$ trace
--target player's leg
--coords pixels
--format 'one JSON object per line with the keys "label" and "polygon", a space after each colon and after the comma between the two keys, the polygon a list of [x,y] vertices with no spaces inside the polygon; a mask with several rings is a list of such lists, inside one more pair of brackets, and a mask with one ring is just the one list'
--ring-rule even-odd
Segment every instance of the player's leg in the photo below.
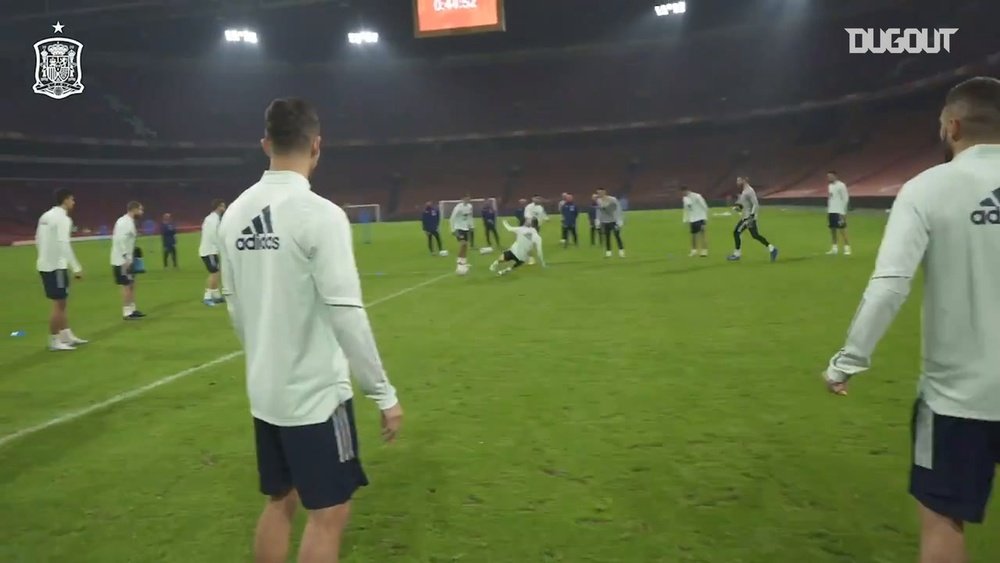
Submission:
{"label": "player's leg", "polygon": [[567,247],[568,239],[567,241],[568,233],[568,226],[564,224],[561,229],[561,237],[560,242],[565,249]]}
{"label": "player's leg", "polygon": [[756,220],[749,223],[749,229],[752,237],[767,248],[771,261],[773,262],[777,259],[778,253],[778,249],[763,236],[759,232]]}
{"label": "player's leg", "polygon": [[619,256],[624,257],[625,255],[625,250],[624,245],[622,240],[620,228],[616,225],[611,225],[611,232],[613,232],[617,245],[619,252]]}
{"label": "player's leg", "polygon": [[728,260],[733,261],[740,260],[742,252],[742,234],[747,226],[747,221],[744,219],[740,219],[733,230],[734,248],[733,253],[728,258]]}
{"label": "player's leg", "polygon": [[437,244],[438,252],[441,252],[443,249],[443,245],[441,237],[439,231],[435,231],[432,233]]}
{"label": "player's leg", "polygon": [[707,226],[702,225],[699,235],[701,247],[700,256],[703,257],[707,257],[708,255],[707,230]]}
{"label": "player's leg", "polygon": [[690,223],[691,249],[690,247],[689,257],[693,257],[697,256],[698,250],[698,232],[697,223]]}
{"label": "player's leg", "polygon": [[165,270],[168,266],[169,255],[170,251],[169,247],[164,246],[162,251],[163,257],[163,267]]}
{"label": "player's leg", "polygon": [[254,563],[283,563],[287,561],[290,548],[290,542],[295,515],[298,505],[298,497],[293,489],[284,494],[272,496],[267,501],[258,521],[255,533],[254,546]]}
{"label": "player's leg", "polygon": [[602,224],[601,226],[602,236],[605,248],[605,257],[611,257],[611,224]]}
{"label": "player's leg", "polygon": [[921,528],[920,551],[920,563],[968,563],[968,556],[966,546],[963,522],[941,515],[926,507],[921,505],[920,509]]}
{"label": "player's leg", "polygon": [[830,233],[832,244],[830,251],[826,253],[829,255],[835,255],[839,254],[838,238],[839,218],[838,214],[832,213],[828,213],[828,226]]}
{"label": "player's leg", "polygon": [[475,240],[475,233],[474,229],[470,229],[468,233],[469,237],[469,245],[472,249],[476,249]]}
{"label": "player's leg", "polygon": [[350,512],[350,502],[341,505],[319,510],[309,511],[308,518],[300,547],[298,563],[338,563],[340,548],[343,533],[347,525]]}
{"label": "player's leg", "polygon": [[492,243],[499,247],[501,243],[499,234],[497,229],[495,225],[491,225],[489,230],[492,235]]}
{"label": "player's leg", "polygon": [[846,215],[839,215],[839,226],[838,231],[842,239],[844,251],[844,255],[851,255],[852,252],[847,231],[847,224]]}
{"label": "player's leg", "polygon": [[171,249],[172,264],[174,269],[178,269],[178,259],[177,250],[176,246],[172,246]]}

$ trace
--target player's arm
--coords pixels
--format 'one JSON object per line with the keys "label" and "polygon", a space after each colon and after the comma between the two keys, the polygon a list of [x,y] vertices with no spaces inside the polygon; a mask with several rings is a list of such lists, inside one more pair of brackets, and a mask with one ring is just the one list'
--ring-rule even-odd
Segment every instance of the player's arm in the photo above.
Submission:
{"label": "player's arm", "polygon": [[222,264],[221,273],[221,292],[225,297],[227,308],[234,331],[241,344],[245,344],[244,326],[241,302],[235,291],[234,269],[230,260],[229,252],[222,252],[220,246],[221,260]]}
{"label": "player's arm", "polygon": [[535,248],[538,258],[540,262],[543,267],[547,267],[547,263],[545,262],[543,250],[543,241],[541,236],[536,236],[534,242]]}
{"label": "player's arm", "polygon": [[516,232],[518,228],[519,227],[512,227],[505,219],[502,223],[506,230],[510,232]]}
{"label": "player's arm", "polygon": [[706,200],[703,196],[699,195],[698,198],[698,204],[701,208],[705,215],[706,221],[709,214],[709,207]]}
{"label": "player's arm", "polygon": [[894,319],[909,293],[913,278],[924,256],[929,240],[929,232],[925,216],[903,189],[894,203],[879,252],[874,273],[865,291],[860,305],[850,326],[845,346],[832,358],[826,371],[826,378],[832,383],[844,383],[851,377],[868,369],[874,349]]}
{"label": "player's arm", "polygon": [[621,205],[620,200],[616,207],[614,216],[616,225],[619,227],[624,227],[624,212]]}
{"label": "player's arm", "polygon": [[115,254],[123,260],[126,266],[130,261],[130,253],[128,247],[128,238],[127,233],[123,232],[125,229],[115,228],[112,234],[112,247]]}
{"label": "player's arm", "polygon": [[72,221],[67,217],[62,221],[60,221],[57,232],[58,240],[62,255],[66,259],[74,274],[80,274],[82,271],[82,267],[77,258],[71,244],[71,237]]}
{"label": "player's arm", "polygon": [[458,229],[455,226],[456,219],[458,214],[458,210],[459,206],[457,204],[453,209],[449,217],[450,232],[454,232]]}
{"label": "player's arm", "polygon": [[690,213],[688,208],[689,206],[687,198],[682,200],[682,210],[683,208],[682,217],[682,223],[690,223]]}
{"label": "player's arm", "polygon": [[312,278],[322,301],[326,306],[326,320],[349,363],[352,376],[366,396],[376,402],[380,410],[384,411],[398,405],[396,391],[386,375],[362,299],[360,280],[354,256],[350,224],[343,211],[332,206],[323,206],[321,213],[316,213],[305,226],[304,245],[310,252],[313,269]]}
{"label": "player's arm", "polygon": [[757,215],[759,208],[759,201],[755,193],[750,193],[747,199],[748,204],[750,209],[749,214],[751,217],[755,217]]}

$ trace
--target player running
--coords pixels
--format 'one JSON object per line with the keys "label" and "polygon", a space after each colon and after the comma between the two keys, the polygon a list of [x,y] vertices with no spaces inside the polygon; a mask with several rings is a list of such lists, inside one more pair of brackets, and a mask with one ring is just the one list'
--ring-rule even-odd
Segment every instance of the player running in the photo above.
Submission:
{"label": "player running", "polygon": [[683,222],[690,226],[691,240],[691,246],[690,257],[700,256],[707,257],[708,251],[706,229],[708,213],[708,205],[703,197],[686,186],[682,186],[683,198]]}
{"label": "player running", "polygon": [[846,184],[839,179],[836,172],[831,170],[827,174],[829,185],[828,216],[828,224],[832,239],[832,249],[826,254],[831,255],[839,255],[839,239],[843,239],[843,253],[846,257],[852,254],[847,232],[847,225],[846,218],[850,197]]}
{"label": "player running", "polygon": [[[502,254],[501,258],[493,262],[489,268],[493,272],[501,276],[505,275],[526,263],[530,257],[533,249],[544,268],[546,266],[542,248],[542,239],[537,230],[529,224],[514,228],[505,221],[503,224],[507,231],[515,233],[516,239],[512,246]],[[508,262],[513,262],[513,265],[502,269],[498,269]]]}
{"label": "player running", "polygon": [[776,261],[779,250],[758,232],[757,215],[759,211],[759,202],[755,191],[749,183],[748,179],[744,177],[737,177],[737,184],[742,190],[738,197],[735,209],[741,212],[741,218],[733,231],[735,246],[735,251],[726,259],[730,261],[740,261],[742,254],[742,232],[749,230],[752,237],[767,248],[772,262]]}

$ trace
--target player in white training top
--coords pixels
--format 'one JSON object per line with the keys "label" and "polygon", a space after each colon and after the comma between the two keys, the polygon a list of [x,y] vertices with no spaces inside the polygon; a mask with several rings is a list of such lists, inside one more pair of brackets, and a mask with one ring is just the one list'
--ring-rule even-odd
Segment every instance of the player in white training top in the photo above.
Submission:
{"label": "player in white training top", "polygon": [[691,236],[691,248],[689,256],[695,256],[708,257],[707,233],[708,205],[703,197],[686,186],[682,186],[683,200],[683,222],[689,225]]}
{"label": "player in white training top", "polygon": [[[542,239],[537,230],[529,224],[519,227],[513,227],[504,220],[503,224],[507,231],[514,233],[516,238],[512,246],[503,253],[502,257],[491,264],[490,271],[502,276],[521,266],[529,260],[533,250],[544,268],[546,266],[542,248]],[[511,267],[502,268],[508,261],[513,263]]]}
{"label": "player in white training top", "polygon": [[218,240],[218,230],[221,218],[226,208],[225,200],[215,198],[212,202],[212,212],[206,216],[203,222],[200,236],[199,255],[208,272],[208,276],[203,301],[204,305],[211,306],[224,302],[220,289],[219,271],[220,267],[220,250]]}
{"label": "player in white training top", "polygon": [[852,253],[847,232],[847,215],[850,197],[846,184],[840,180],[836,172],[832,170],[827,173],[829,195],[828,204],[828,224],[831,234],[832,246],[827,255],[836,255],[840,252],[839,243],[843,240],[843,254],[848,256]]}
{"label": "player in white training top", "polygon": [[[922,345],[911,351],[923,361],[912,419],[912,461],[909,491],[919,503],[921,520],[920,562],[925,563],[969,562],[965,541],[965,523],[982,523],[993,486],[995,469],[1000,457],[1000,267],[1000,79],[973,78],[955,87],[947,96],[940,118],[940,135],[955,158],[922,173],[905,184],[893,204],[873,274],[851,324],[844,347],[833,357],[823,375],[830,392],[846,396],[848,380],[871,368],[873,351],[903,304],[918,269],[923,266]],[[851,475],[838,468],[828,468],[841,474],[850,495]]]}
{"label": "player in white training top", "polygon": [[468,272],[469,268],[467,257],[471,232],[473,228],[474,216],[474,212],[470,195],[465,195],[459,203],[454,207],[449,220],[451,230],[456,239],[459,243],[459,248],[457,260],[457,273],[464,274]]}
{"label": "player in white training top", "polygon": [[143,319],[146,315],[137,309],[135,303],[135,273],[134,264],[137,235],[136,220],[142,217],[144,212],[143,205],[136,201],[132,201],[127,204],[127,213],[117,220],[113,228],[112,237],[112,248],[110,258],[112,269],[113,278],[116,284],[121,287],[122,301],[122,314],[124,319],[131,321]]}
{"label": "player in white training top", "polygon": [[736,226],[733,233],[735,245],[735,250],[727,259],[731,261],[739,261],[742,256],[742,235],[744,231],[749,231],[752,237],[767,248],[771,261],[774,262],[778,256],[778,249],[759,233],[758,224],[759,202],[755,191],[749,183],[748,178],[744,177],[737,177],[737,185],[741,190],[734,208],[741,213],[741,217]]}
{"label": "player in white training top", "polygon": [[71,243],[72,221],[68,214],[75,207],[75,198],[72,192],[66,189],[59,189],[55,195],[55,206],[47,211],[39,218],[35,238],[38,255],[36,266],[42,280],[46,296],[53,304],[49,320],[49,337],[48,346],[50,351],[71,351],[78,345],[85,344],[89,341],[77,337],[70,328],[67,317],[67,304],[70,281],[69,269],[71,268],[76,279],[81,279],[83,274],[82,268],[74,253]]}

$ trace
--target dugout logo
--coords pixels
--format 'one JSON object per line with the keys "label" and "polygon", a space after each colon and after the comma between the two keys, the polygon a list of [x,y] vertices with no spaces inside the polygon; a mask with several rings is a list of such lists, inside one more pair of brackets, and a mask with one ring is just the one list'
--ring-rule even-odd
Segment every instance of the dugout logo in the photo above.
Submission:
{"label": "dugout logo", "polygon": [[991,196],[981,201],[979,205],[982,208],[976,210],[971,213],[970,218],[973,224],[978,225],[1000,225],[1000,187],[992,192]]}
{"label": "dugout logo", "polygon": [[[82,69],[81,58],[83,46],[79,41],[64,36],[54,36],[42,40],[34,44],[34,51],[36,59],[34,93],[47,96],[54,99],[63,99],[72,95],[82,93],[85,89],[82,83]],[[62,34],[64,25],[58,22],[53,27],[56,34]]]}
{"label": "dugout logo", "polygon": [[280,247],[280,237],[274,235],[270,206],[266,206],[251,222],[251,225],[242,230],[241,234],[245,236],[236,239],[235,246],[238,251],[254,250],[278,250]]}
{"label": "dugout logo", "polygon": [[957,33],[958,28],[925,29],[913,28],[902,29],[898,28],[881,29],[863,28],[844,28],[849,35],[849,53],[854,54],[864,54],[868,53],[879,54],[935,54],[943,52],[950,53],[952,36]]}

